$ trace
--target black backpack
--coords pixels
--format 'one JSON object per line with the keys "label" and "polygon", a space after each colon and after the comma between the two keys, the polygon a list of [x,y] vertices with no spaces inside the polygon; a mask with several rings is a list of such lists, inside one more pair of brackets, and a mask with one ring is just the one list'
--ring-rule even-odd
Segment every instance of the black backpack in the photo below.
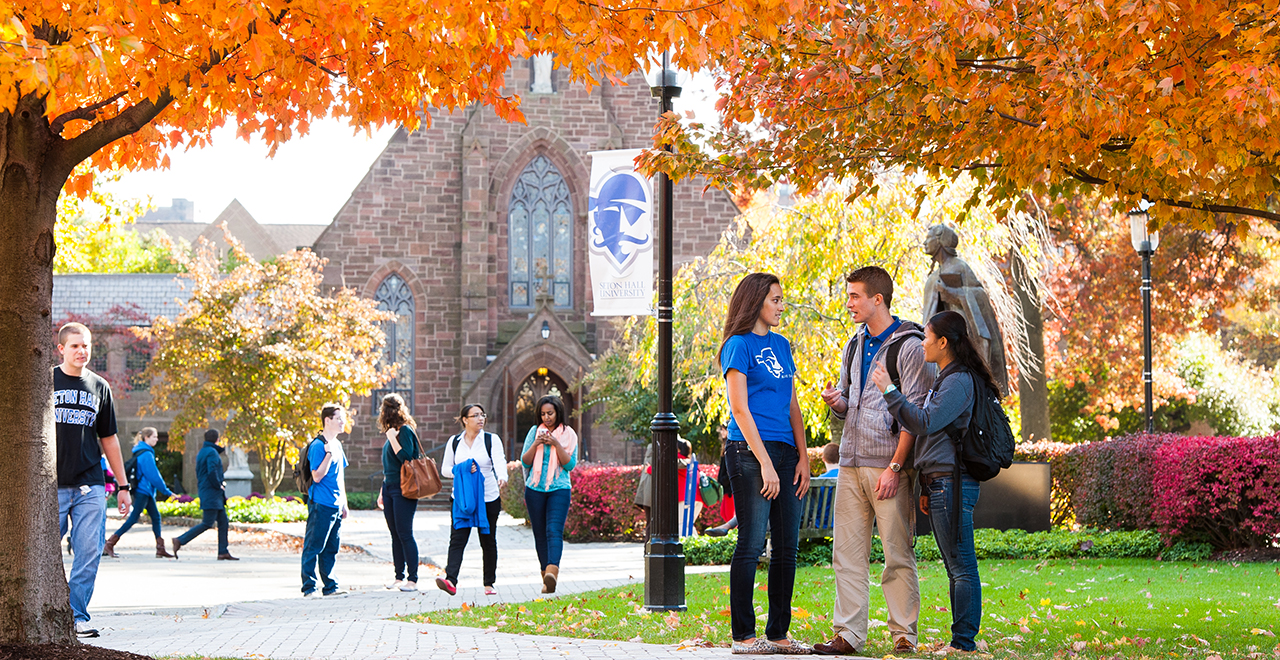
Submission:
{"label": "black backpack", "polygon": [[[959,544],[959,524],[962,504],[961,465],[968,475],[978,481],[987,481],[998,475],[1001,470],[1011,466],[1016,444],[1007,416],[1001,404],[999,393],[992,390],[985,381],[972,374],[975,394],[970,421],[966,428],[957,428],[954,423],[945,429],[955,446],[957,458],[953,478],[953,493],[952,538]],[[935,392],[940,390],[942,382],[951,372],[940,377],[933,388]]]}
{"label": "black backpack", "polygon": [[138,464],[136,455],[135,455],[125,462],[123,467],[127,481],[131,485],[135,487],[138,483]]}
{"label": "black backpack", "polygon": [[318,440],[327,447],[327,441],[323,435],[319,435],[310,442],[302,452],[297,463],[293,466],[293,477],[295,485],[305,501],[308,495],[310,486],[314,484],[314,479],[309,461],[309,451],[311,444]]}

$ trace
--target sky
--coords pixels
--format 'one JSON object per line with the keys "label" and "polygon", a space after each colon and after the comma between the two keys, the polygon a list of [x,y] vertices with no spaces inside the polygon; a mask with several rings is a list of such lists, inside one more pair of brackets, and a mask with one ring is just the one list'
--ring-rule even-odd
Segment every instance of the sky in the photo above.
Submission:
{"label": "sky", "polygon": [[[345,120],[327,119],[312,123],[309,134],[281,145],[274,158],[268,158],[268,147],[260,140],[247,142],[235,136],[235,126],[227,126],[214,132],[211,146],[189,150],[181,148],[168,151],[172,166],[167,170],[124,172],[119,181],[102,186],[119,200],[150,198],[154,207],[170,206],[173,197],[194,201],[195,222],[211,223],[234,198],[260,223],[327,224],[332,220],[379,155],[396,129],[390,126],[369,133],[351,128]],[[700,74],[684,81],[685,92],[676,102],[676,112],[695,112],[701,118],[709,118],[713,111],[711,77]]]}

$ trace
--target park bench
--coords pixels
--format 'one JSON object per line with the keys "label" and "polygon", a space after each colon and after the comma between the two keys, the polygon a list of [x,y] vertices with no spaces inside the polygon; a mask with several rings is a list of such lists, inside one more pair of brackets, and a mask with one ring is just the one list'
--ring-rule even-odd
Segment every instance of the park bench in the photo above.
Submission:
{"label": "park bench", "polygon": [[810,483],[810,488],[801,504],[799,539],[827,538],[832,536],[833,523],[833,511],[837,480],[833,478],[813,478]]}

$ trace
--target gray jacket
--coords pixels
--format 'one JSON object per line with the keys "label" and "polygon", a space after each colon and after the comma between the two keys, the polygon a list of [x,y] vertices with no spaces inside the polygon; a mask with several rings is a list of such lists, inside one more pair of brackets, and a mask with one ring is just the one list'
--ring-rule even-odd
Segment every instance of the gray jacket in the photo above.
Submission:
{"label": "gray jacket", "polygon": [[974,400],[974,380],[972,374],[953,365],[949,365],[938,378],[941,388],[937,391],[931,391],[923,405],[917,405],[907,400],[900,392],[894,391],[884,396],[890,411],[904,429],[916,435],[915,452],[915,466],[924,474],[953,471],[956,461],[956,453],[952,439],[945,429],[953,424],[959,429],[967,428],[971,419]]}
{"label": "gray jacket", "polygon": [[891,345],[901,342],[902,346],[898,356],[898,369],[902,386],[907,399],[917,404],[922,404],[934,380],[934,367],[925,362],[922,345],[923,329],[919,324],[909,321],[902,321],[901,325],[879,349],[873,359],[875,363],[868,371],[867,381],[860,392],[852,381],[853,374],[860,374],[862,357],[862,343],[868,337],[865,324],[847,343],[841,357],[841,369],[838,387],[848,405],[847,411],[842,414],[832,410],[836,417],[845,420],[840,445],[840,466],[845,467],[888,468],[898,444],[898,434],[892,433],[893,421],[884,397],[871,381],[870,374],[878,365],[884,362]]}

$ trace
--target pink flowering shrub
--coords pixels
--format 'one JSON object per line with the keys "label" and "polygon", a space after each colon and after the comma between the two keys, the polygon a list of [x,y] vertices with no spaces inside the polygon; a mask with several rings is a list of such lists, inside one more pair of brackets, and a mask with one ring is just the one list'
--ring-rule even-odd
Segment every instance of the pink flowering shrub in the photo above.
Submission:
{"label": "pink flowering shrub", "polygon": [[1153,524],[1162,534],[1171,539],[1207,542],[1217,548],[1266,547],[1280,534],[1280,434],[1258,438],[1207,437],[1183,438],[1161,445],[1155,453],[1153,464],[1154,482]]}
{"label": "pink flowering shrub", "polygon": [[645,539],[645,520],[643,512],[633,502],[641,466],[623,466],[608,464],[581,463],[571,472],[572,488],[571,503],[565,525],[564,538],[569,541],[585,542],[592,541],[639,541]]}

